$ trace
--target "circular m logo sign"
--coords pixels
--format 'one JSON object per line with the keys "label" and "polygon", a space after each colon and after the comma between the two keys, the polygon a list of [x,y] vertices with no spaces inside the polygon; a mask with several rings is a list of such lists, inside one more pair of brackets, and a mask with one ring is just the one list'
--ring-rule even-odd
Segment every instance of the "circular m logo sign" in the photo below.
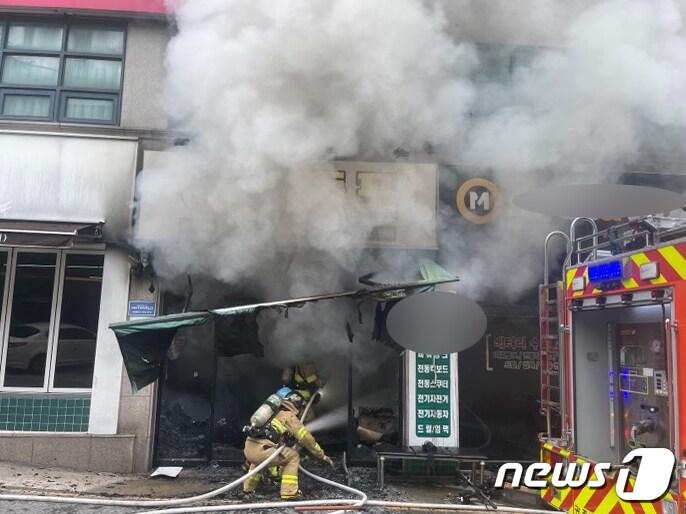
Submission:
{"label": "circular m logo sign", "polygon": [[496,210],[499,193],[497,186],[489,180],[481,178],[474,178],[468,180],[461,185],[456,194],[456,203],[458,210],[463,217],[469,221],[476,224],[485,224],[491,221]]}

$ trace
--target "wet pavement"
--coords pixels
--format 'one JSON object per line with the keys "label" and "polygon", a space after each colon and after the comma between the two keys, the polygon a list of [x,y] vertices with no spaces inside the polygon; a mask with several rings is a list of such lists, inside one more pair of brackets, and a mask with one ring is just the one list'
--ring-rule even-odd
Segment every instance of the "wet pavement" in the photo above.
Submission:
{"label": "wet pavement", "polygon": [[59,505],[40,502],[12,502],[0,501],[0,511],[4,514],[125,514],[137,512],[141,512],[141,509],[128,509],[121,507],[95,507],[72,505]]}
{"label": "wet pavement", "polygon": [[[25,494],[97,496],[118,499],[139,498],[143,500],[188,497],[214,490],[232,481],[243,474],[240,467],[211,467],[184,469],[178,479],[156,478],[152,479],[145,475],[118,475],[103,473],[83,473],[52,469],[23,468],[0,462],[0,493]],[[429,477],[408,480],[399,476],[389,475],[386,487],[380,491],[376,484],[376,470],[372,468],[352,468],[350,476],[352,487],[365,491],[372,500],[411,501],[455,504],[462,493],[455,480],[434,480]],[[55,504],[40,502],[16,502],[0,501],[0,514],[125,514],[151,511],[151,508],[104,507],[69,504]],[[208,504],[279,501],[279,487],[277,483],[262,483],[255,495],[247,499],[240,490],[231,491]],[[319,499],[352,498],[351,494],[320,483],[301,475],[300,487],[305,499]],[[307,462],[306,467],[314,473],[340,483],[346,483],[346,477],[340,467],[335,471],[327,467]],[[294,513],[293,508],[281,508],[262,511],[277,514]],[[368,508],[364,511],[375,514],[387,511],[380,508]]]}
{"label": "wet pavement", "polygon": [[[241,468],[207,468],[185,470],[179,479],[152,479],[142,476],[122,477],[118,483],[115,476],[95,477],[101,480],[88,479],[92,485],[88,487],[76,487],[81,493],[75,493],[74,485],[81,485],[74,476],[70,476],[69,485],[61,488],[57,484],[61,478],[59,470],[48,470],[52,486],[46,489],[38,489],[40,481],[22,482],[23,487],[0,488],[0,493],[19,494],[45,494],[56,495],[105,496],[113,499],[139,497],[144,501],[153,498],[175,498],[203,493],[220,487],[241,475]],[[42,502],[0,501],[0,514],[126,514],[153,510],[150,508],[129,508],[46,503]],[[375,470],[367,468],[354,469],[350,486],[364,490],[375,499],[401,500],[406,498],[400,488],[390,485],[380,492],[376,487],[376,477]],[[208,504],[279,501],[279,487],[277,483],[261,483],[256,494],[247,499],[240,490],[231,491]],[[303,492],[303,499],[352,498],[350,494],[322,484],[301,475],[300,487]],[[311,471],[331,480],[346,483],[346,477],[341,471],[334,472],[327,468],[312,466]],[[270,514],[294,513],[292,508],[269,509]],[[364,512],[381,513],[382,509],[368,509]]]}

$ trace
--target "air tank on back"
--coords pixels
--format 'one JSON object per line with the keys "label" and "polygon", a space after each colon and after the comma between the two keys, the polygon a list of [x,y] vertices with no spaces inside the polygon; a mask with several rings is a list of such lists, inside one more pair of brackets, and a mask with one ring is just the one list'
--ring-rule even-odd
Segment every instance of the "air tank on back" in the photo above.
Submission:
{"label": "air tank on back", "polygon": [[276,393],[269,396],[257,410],[253,414],[250,419],[250,427],[257,428],[264,426],[278,411],[281,405],[282,398]]}

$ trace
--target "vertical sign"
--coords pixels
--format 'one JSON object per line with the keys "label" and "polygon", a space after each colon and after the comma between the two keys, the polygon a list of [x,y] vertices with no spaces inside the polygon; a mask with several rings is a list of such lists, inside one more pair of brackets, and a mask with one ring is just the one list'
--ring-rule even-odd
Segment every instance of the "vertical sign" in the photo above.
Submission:
{"label": "vertical sign", "polygon": [[459,447],[459,441],[457,379],[457,354],[431,355],[406,351],[406,389],[407,395],[406,410],[405,437],[407,446],[420,446],[428,441],[439,447]]}

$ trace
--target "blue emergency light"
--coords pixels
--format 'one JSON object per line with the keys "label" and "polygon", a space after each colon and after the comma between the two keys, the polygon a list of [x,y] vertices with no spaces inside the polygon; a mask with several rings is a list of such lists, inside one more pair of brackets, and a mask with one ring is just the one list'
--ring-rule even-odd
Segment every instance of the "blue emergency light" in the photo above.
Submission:
{"label": "blue emergency light", "polygon": [[621,260],[616,260],[614,261],[604,262],[588,266],[588,276],[589,282],[594,283],[613,281],[620,280],[623,278],[623,264]]}

